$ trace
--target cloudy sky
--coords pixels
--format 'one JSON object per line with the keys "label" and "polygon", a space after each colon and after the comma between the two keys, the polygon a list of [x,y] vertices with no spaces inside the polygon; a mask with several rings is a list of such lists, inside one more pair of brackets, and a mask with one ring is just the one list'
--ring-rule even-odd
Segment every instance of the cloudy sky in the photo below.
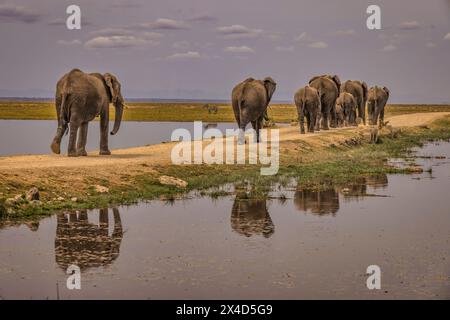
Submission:
{"label": "cloudy sky", "polygon": [[[112,72],[121,80],[125,97],[212,99],[228,99],[232,88],[236,83],[249,76],[257,78],[271,76],[279,83],[274,100],[291,100],[295,90],[306,83],[312,75],[327,73],[337,74],[343,79],[363,79],[370,85],[387,85],[391,90],[391,102],[450,103],[450,0],[384,0],[321,0],[229,0],[225,1],[207,0],[128,0],[65,1],[57,0],[0,0],[0,96],[53,97],[56,81],[66,72],[75,67],[92,72]],[[66,9],[69,4],[79,4],[82,14],[82,30],[67,30],[65,25]],[[368,30],[366,26],[366,9],[369,4],[378,4],[382,11],[382,30]]]}

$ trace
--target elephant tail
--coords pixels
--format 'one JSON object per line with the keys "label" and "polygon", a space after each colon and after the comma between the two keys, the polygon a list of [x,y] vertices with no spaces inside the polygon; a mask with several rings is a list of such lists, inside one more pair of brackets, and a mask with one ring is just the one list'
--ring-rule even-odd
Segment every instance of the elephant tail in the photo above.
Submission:
{"label": "elephant tail", "polygon": [[309,86],[309,85],[304,88],[304,89],[302,101],[302,109],[304,113],[305,111],[306,97],[306,93],[307,89]]}
{"label": "elephant tail", "polygon": [[69,109],[67,105],[68,104],[67,101],[68,94],[66,93],[65,92],[62,96],[61,109],[60,108],[59,121],[64,131],[63,133],[67,134],[67,124],[68,124],[70,120],[70,116]]}

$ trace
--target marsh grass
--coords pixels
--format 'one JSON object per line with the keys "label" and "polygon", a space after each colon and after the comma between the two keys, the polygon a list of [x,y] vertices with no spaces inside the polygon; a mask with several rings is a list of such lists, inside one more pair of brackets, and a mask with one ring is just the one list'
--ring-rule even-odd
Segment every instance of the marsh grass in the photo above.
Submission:
{"label": "marsh grass", "polygon": [[[218,108],[217,114],[210,114],[203,103],[136,103],[130,102],[127,109],[124,112],[123,121],[162,121],[189,122],[193,121],[216,122],[235,122],[234,115],[230,104],[215,104]],[[53,102],[5,101],[0,101],[0,119],[33,120],[56,120],[56,115],[55,107]],[[386,116],[422,112],[435,112],[450,111],[450,105],[399,105],[393,104],[386,107]],[[273,104],[268,108],[269,117],[275,122],[289,123],[294,120],[297,120],[297,112],[294,104]],[[112,105],[110,115],[112,121],[114,118],[114,111]]]}

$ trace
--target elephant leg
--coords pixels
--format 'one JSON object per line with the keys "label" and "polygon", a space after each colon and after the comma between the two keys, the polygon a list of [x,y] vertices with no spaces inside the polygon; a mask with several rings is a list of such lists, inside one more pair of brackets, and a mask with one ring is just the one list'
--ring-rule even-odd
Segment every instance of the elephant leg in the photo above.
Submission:
{"label": "elephant leg", "polygon": [[58,126],[56,134],[51,145],[51,149],[53,153],[58,154],[60,154],[60,146],[62,138],[67,129],[67,124],[63,125],[65,126]]}
{"label": "elephant leg", "polygon": [[262,125],[262,118],[258,118],[257,120],[251,122],[252,127],[255,131],[255,139],[256,143],[259,143],[260,133],[260,128]]}
{"label": "elephant leg", "polygon": [[302,107],[299,107],[298,110],[298,116],[300,131],[301,134],[305,134],[304,121],[304,111]]}
{"label": "elephant leg", "polygon": [[309,131],[310,133],[314,133],[316,124],[316,114],[314,112],[310,112],[309,123]]}
{"label": "elephant leg", "polygon": [[69,157],[73,157],[77,156],[76,147],[77,132],[79,127],[79,124],[77,123],[71,122],[69,126],[70,130],[69,138],[68,151],[68,155]]}
{"label": "elephant leg", "polygon": [[381,129],[384,125],[384,108],[383,108],[380,113],[379,120],[379,128]]}
{"label": "elephant leg", "polygon": [[311,131],[311,117],[310,112],[306,112],[305,114],[306,118],[306,124],[307,132],[310,133]]}
{"label": "elephant leg", "polygon": [[109,227],[109,223],[108,208],[103,208],[99,210],[99,228],[100,234],[106,237],[108,236]]}
{"label": "elephant leg", "polygon": [[359,116],[362,120],[364,125],[366,125],[365,109],[365,105],[364,102],[362,102],[359,108]]}
{"label": "elephant leg", "polygon": [[315,131],[320,131],[320,127],[321,115],[321,111],[319,111],[316,113],[315,124]]}
{"label": "elephant leg", "polygon": [[333,103],[333,107],[330,110],[331,119],[330,123],[330,127],[332,128],[336,128],[338,127],[338,123],[339,121],[338,116],[336,112],[336,109]]}
{"label": "elephant leg", "polygon": [[323,112],[322,117],[322,129],[325,130],[329,130],[328,122],[329,112]]}
{"label": "elephant leg", "polygon": [[79,156],[87,156],[87,153],[85,149],[87,140],[88,126],[88,122],[85,122],[80,125],[80,129],[77,144],[77,152]]}
{"label": "elephant leg", "polygon": [[109,104],[108,106],[104,108],[100,116],[100,150],[99,154],[102,155],[110,155],[111,153],[108,147],[108,141],[109,121]]}
{"label": "elephant leg", "polygon": [[241,118],[240,124],[238,138],[238,144],[240,145],[245,144],[245,129],[248,123],[245,123]]}

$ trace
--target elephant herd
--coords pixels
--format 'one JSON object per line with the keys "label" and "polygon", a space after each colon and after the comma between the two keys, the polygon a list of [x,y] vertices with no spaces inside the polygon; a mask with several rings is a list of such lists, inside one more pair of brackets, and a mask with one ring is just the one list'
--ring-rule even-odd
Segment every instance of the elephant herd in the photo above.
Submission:
{"label": "elephant herd", "polygon": [[[389,88],[375,86],[369,89],[365,81],[349,80],[342,84],[338,75],[320,75],[312,78],[307,85],[295,92],[294,101],[297,108],[299,124],[301,133],[305,133],[305,117],[307,131],[312,133],[321,129],[326,130],[330,127],[357,126],[358,122],[366,123],[366,102],[368,107],[369,124],[376,125],[378,121],[380,128],[384,122],[384,109],[389,97]],[[238,143],[244,143],[243,133],[247,124],[251,123],[257,134],[257,142],[259,142],[259,134],[266,111],[268,105],[276,88],[276,83],[272,78],[268,77],[262,80],[247,79],[235,86],[232,92],[232,105],[236,121],[240,130]]]}
{"label": "elephant herd", "polygon": [[323,75],[313,77],[306,86],[299,89],[294,96],[294,101],[297,108],[301,133],[305,133],[304,120],[306,118],[308,132],[320,131],[320,129],[327,130],[331,127],[354,126],[358,126],[358,121],[366,125],[366,102],[368,106],[369,124],[376,125],[378,121],[380,128],[384,122],[384,109],[389,97],[389,89],[385,87],[382,88],[375,86],[369,89],[365,81],[349,80],[341,84],[340,78],[336,75]]}
{"label": "elephant herd", "polygon": [[[96,116],[100,116],[100,155],[111,155],[108,145],[109,117],[109,103],[113,104],[115,108],[115,120],[113,129],[110,134],[114,135],[119,130],[125,105],[124,99],[121,92],[121,85],[116,76],[109,73],[86,73],[78,69],[73,69],[62,77],[57,83],[55,101],[58,124],[56,134],[51,145],[51,150],[59,155],[62,136],[69,130],[68,156],[87,156],[86,145],[88,125]],[[331,127],[358,125],[358,120],[366,124],[365,110],[367,105],[370,125],[376,125],[379,119],[380,128],[384,122],[384,109],[389,96],[389,90],[385,87],[375,86],[369,89],[364,81],[348,80],[343,85],[337,75],[320,75],[312,78],[307,85],[299,89],[294,96],[294,101],[297,108],[300,128],[301,133],[305,133],[304,122],[306,118],[308,132],[313,132],[321,129],[327,130]],[[244,133],[246,126],[250,123],[255,130],[258,143],[260,139],[260,131],[264,119],[268,120],[267,113],[267,108],[276,89],[277,84],[270,76],[261,80],[247,78],[232,89],[232,107],[239,130],[238,144],[245,144]]]}

